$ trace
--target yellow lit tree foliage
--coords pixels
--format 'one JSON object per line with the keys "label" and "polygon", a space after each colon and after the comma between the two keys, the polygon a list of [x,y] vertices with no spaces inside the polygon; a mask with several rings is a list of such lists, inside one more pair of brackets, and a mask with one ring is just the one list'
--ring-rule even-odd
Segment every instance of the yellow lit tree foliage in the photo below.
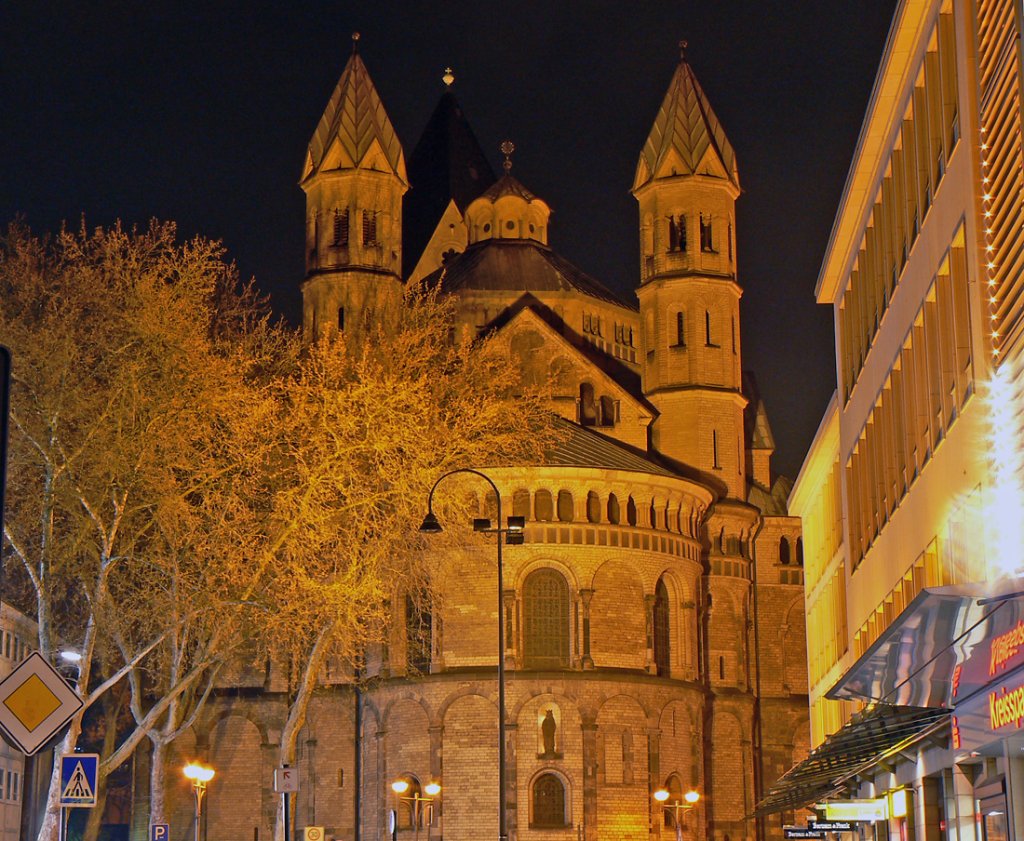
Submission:
{"label": "yellow lit tree foliage", "polygon": [[[201,239],[178,244],[173,225],[155,223],[147,231],[84,230],[41,241],[15,225],[0,244],[0,340],[13,351],[12,427],[5,557],[13,576],[7,591],[25,594],[39,622],[39,650],[50,660],[65,645],[83,653],[76,687],[91,706],[120,681],[127,681],[134,725],[100,764],[105,773],[125,761],[145,737],[152,743],[151,820],[162,820],[166,747],[194,722],[226,663],[269,658],[287,681],[290,701],[281,739],[280,760],[291,764],[311,696],[329,656],[355,678],[354,666],[368,647],[387,640],[395,606],[406,594],[427,595],[444,574],[439,545],[465,540],[455,524],[469,521],[465,493],[446,485],[446,536],[427,545],[417,532],[431,483],[449,469],[538,461],[557,435],[541,392],[523,388],[508,348],[499,338],[458,342],[454,304],[424,290],[410,290],[401,305],[366,315],[356,334],[327,336],[305,347],[296,334],[270,327],[252,290],[237,291],[237,276],[217,244]],[[56,777],[41,838],[56,838]],[[57,751],[73,751],[83,726],[78,716]]]}
{"label": "yellow lit tree foliage", "polygon": [[[66,232],[47,242],[14,225],[0,243],[0,339],[12,350],[11,445],[5,529],[8,593],[39,621],[38,650],[51,662],[62,647],[82,654],[74,686],[87,703],[56,748],[60,754],[74,751],[84,715],[115,684],[130,677],[135,725],[100,764],[103,775],[125,760],[151,729],[160,732],[177,706],[193,711],[242,626],[242,594],[253,587],[252,556],[262,548],[260,512],[251,505],[268,455],[262,420],[273,417],[275,405],[262,383],[288,344],[260,318],[258,303],[250,292],[236,293],[237,277],[217,244],[198,238],[180,245],[173,225],[152,224],[146,231],[105,230]],[[41,839],[56,838],[60,770],[54,769]]]}

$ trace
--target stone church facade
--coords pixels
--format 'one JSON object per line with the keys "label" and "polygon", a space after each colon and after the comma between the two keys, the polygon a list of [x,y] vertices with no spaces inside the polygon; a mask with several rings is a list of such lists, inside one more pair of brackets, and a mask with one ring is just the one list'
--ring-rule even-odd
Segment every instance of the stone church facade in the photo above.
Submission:
{"label": "stone church facade", "polygon": [[[640,260],[636,300],[622,298],[560,256],[549,243],[549,207],[509,173],[496,177],[449,87],[408,161],[360,55],[353,52],[311,140],[301,182],[307,198],[304,328],[309,337],[330,330],[355,330],[364,309],[398,299],[404,283],[425,279],[458,299],[460,329],[471,335],[500,330],[529,375],[555,382],[552,408],[566,423],[567,439],[542,465],[486,470],[500,490],[504,512],[526,517],[525,544],[505,547],[501,617],[498,612],[493,542],[470,546],[456,559],[458,584],[430,613],[395,594],[395,637],[374,659],[374,680],[361,687],[326,673],[300,740],[294,818],[297,839],[305,826],[323,827],[326,839],[380,841],[388,836],[388,811],[397,809],[399,838],[467,841],[498,836],[496,630],[504,622],[507,684],[507,823],[512,841],[635,841],[676,836],[675,811],[658,805],[651,793],[664,786],[673,801],[692,788],[702,795],[695,808],[679,811],[684,839],[782,838],[780,817],[761,825],[749,817],[760,791],[805,754],[809,744],[800,526],[784,507],[788,484],[771,476],[772,435],[754,380],[742,370],[734,204],[741,191],[734,151],[687,61],[680,61],[638,161],[632,189],[639,206]],[[270,840],[277,804],[272,781],[285,706],[281,676],[254,674],[213,701],[192,734],[175,745],[177,756],[201,755],[219,771],[206,804],[210,841]],[[169,792],[174,837],[191,833],[190,791]],[[400,777],[424,800],[418,821],[389,785]]]}

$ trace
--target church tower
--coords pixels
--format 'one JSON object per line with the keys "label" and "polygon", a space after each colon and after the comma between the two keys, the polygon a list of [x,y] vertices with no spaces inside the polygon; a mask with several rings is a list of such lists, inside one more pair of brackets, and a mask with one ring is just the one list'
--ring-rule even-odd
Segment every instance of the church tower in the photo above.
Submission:
{"label": "church tower", "polygon": [[679,63],[639,159],[632,191],[639,204],[640,222],[641,283],[638,292],[644,353],[641,359],[643,392],[660,412],[652,427],[652,445],[658,452],[698,468],[725,487],[727,497],[744,500],[746,492],[741,367],[739,324],[740,288],[736,281],[735,201],[740,192],[735,153],[685,57]]}
{"label": "church tower", "polygon": [[302,287],[304,335],[311,340],[329,331],[358,329],[359,320],[375,311],[382,311],[401,294],[402,197],[408,188],[404,156],[401,145],[356,47],[358,36],[354,34],[352,53],[309,144],[300,184],[306,195],[306,276]]}

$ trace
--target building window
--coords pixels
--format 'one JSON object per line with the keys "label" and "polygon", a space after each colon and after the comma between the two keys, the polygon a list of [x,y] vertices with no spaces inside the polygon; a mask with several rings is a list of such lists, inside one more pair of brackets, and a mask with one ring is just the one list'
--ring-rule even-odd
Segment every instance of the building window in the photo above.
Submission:
{"label": "building window", "polygon": [[587,518],[589,523],[596,523],[600,522],[600,500],[599,496],[596,492],[590,491],[587,496]]}
{"label": "building window", "polygon": [[681,782],[678,776],[673,774],[666,781],[664,788],[669,792],[669,796],[665,802],[671,805],[667,805],[663,808],[664,824],[666,828],[674,828],[676,824],[675,821],[675,803],[683,803],[683,790]]}
{"label": "building window", "polygon": [[406,595],[406,663],[409,670],[424,673],[429,671],[431,659],[432,617],[427,594],[422,592],[415,598],[410,595]]}
{"label": "building window", "polygon": [[627,502],[627,521],[630,526],[637,526],[637,509],[633,497],[629,495]]}
{"label": "building window", "polygon": [[686,219],[685,215],[679,215],[678,217],[668,216],[669,251],[676,252],[685,252],[687,248],[686,225]]}
{"label": "building window", "polygon": [[566,801],[564,784],[559,777],[551,773],[546,773],[539,776],[534,783],[532,794],[532,818],[531,827],[544,828],[552,828],[569,826],[566,819]]}
{"label": "building window", "polygon": [[670,672],[670,641],[669,618],[669,602],[668,591],[663,579],[659,579],[656,587],[653,611],[653,631],[654,659],[658,676],[668,676]]}
{"label": "building window", "polygon": [[362,244],[365,246],[375,246],[378,244],[377,235],[377,213],[373,211],[365,210],[362,213]]}
{"label": "building window", "polygon": [[712,234],[712,224],[711,217],[701,214],[700,219],[700,239],[701,251],[707,253],[714,253]]}
{"label": "building window", "polygon": [[676,312],[676,338],[675,345],[679,347],[685,346],[685,317],[683,311]]}
{"label": "building window", "polygon": [[789,540],[785,537],[780,538],[779,551],[779,560],[781,564],[788,565],[791,560]]}
{"label": "building window", "polygon": [[600,426],[610,427],[615,425],[617,418],[617,402],[611,397],[606,395],[599,398],[600,418]]}
{"label": "building window", "polygon": [[798,537],[796,541],[796,559],[797,565],[802,567],[804,564],[803,548],[802,539]]}
{"label": "building window", "polygon": [[620,506],[616,495],[613,493],[609,495],[607,506],[607,519],[610,524],[619,524],[620,520]]}
{"label": "building window", "polygon": [[335,210],[333,224],[333,246],[347,246],[349,239],[349,212],[347,208],[344,210]]}
{"label": "building window", "polygon": [[716,430],[712,430],[713,463],[713,469],[722,469],[719,460],[718,435]]}
{"label": "building window", "polygon": [[540,490],[536,492],[534,500],[534,519],[538,521],[549,522],[554,519],[554,507],[551,493],[547,490]]}
{"label": "building window", "polygon": [[530,494],[528,490],[522,489],[514,492],[512,506],[512,516],[530,519],[531,514],[530,509]]}
{"label": "building window", "polygon": [[527,666],[538,668],[555,668],[568,666],[569,660],[569,593],[567,584],[561,574],[552,569],[541,569],[530,574],[523,585],[524,616],[525,658]]}
{"label": "building window", "polygon": [[728,258],[731,263],[733,256],[733,228],[730,221],[727,228],[727,238]]}
{"label": "building window", "polygon": [[338,307],[338,313],[337,324],[339,332],[344,330],[345,324],[345,312],[343,307]]}
{"label": "building window", "polygon": [[586,426],[596,425],[597,421],[597,409],[593,385],[588,382],[581,382],[579,389],[579,421],[581,425]]}
{"label": "building window", "polygon": [[572,522],[574,518],[574,509],[572,493],[566,490],[562,490],[558,492],[557,503],[557,516],[559,521],[564,522]]}
{"label": "building window", "polygon": [[[418,780],[408,774],[399,778],[408,783],[408,787],[398,802],[396,820],[396,829],[413,829],[414,801],[422,798],[422,790]],[[418,825],[422,827],[426,810],[421,808],[418,815]]]}
{"label": "building window", "polygon": [[709,311],[705,311],[705,322],[706,342],[706,346],[713,347],[717,346],[712,340],[711,319]]}

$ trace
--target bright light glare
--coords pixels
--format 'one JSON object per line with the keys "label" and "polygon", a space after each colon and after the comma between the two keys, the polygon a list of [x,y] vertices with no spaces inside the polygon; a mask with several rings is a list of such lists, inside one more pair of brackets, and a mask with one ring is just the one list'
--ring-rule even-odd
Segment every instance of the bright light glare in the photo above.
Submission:
{"label": "bright light glare", "polygon": [[684,799],[687,803],[691,804],[695,804],[701,798],[698,792],[694,790],[689,790],[684,795]]}
{"label": "bright light glare", "polygon": [[184,776],[191,780],[204,783],[209,782],[215,774],[215,769],[195,763],[191,763],[183,769]]}
{"label": "bright light glare", "polygon": [[669,796],[669,792],[664,789],[657,789],[653,794],[654,799],[660,802],[663,802],[667,800]]}
{"label": "bright light glare", "polygon": [[1021,572],[1022,552],[1024,545],[1024,489],[1021,479],[1024,463],[1019,436],[1021,423],[1021,400],[1016,391],[1011,365],[1005,364],[997,369],[988,385],[987,398],[989,412],[988,455],[991,481],[985,513],[989,539],[988,553],[997,572],[1015,576]]}
{"label": "bright light glare", "polygon": [[431,782],[424,786],[424,790],[427,795],[432,797],[438,795],[441,789],[441,785],[435,782]]}
{"label": "bright light glare", "polygon": [[60,658],[68,662],[77,663],[82,660],[82,656],[79,652],[71,650],[64,650],[59,653]]}
{"label": "bright light glare", "polygon": [[391,785],[392,790],[399,795],[403,794],[409,789],[409,781],[399,779],[393,782]]}

